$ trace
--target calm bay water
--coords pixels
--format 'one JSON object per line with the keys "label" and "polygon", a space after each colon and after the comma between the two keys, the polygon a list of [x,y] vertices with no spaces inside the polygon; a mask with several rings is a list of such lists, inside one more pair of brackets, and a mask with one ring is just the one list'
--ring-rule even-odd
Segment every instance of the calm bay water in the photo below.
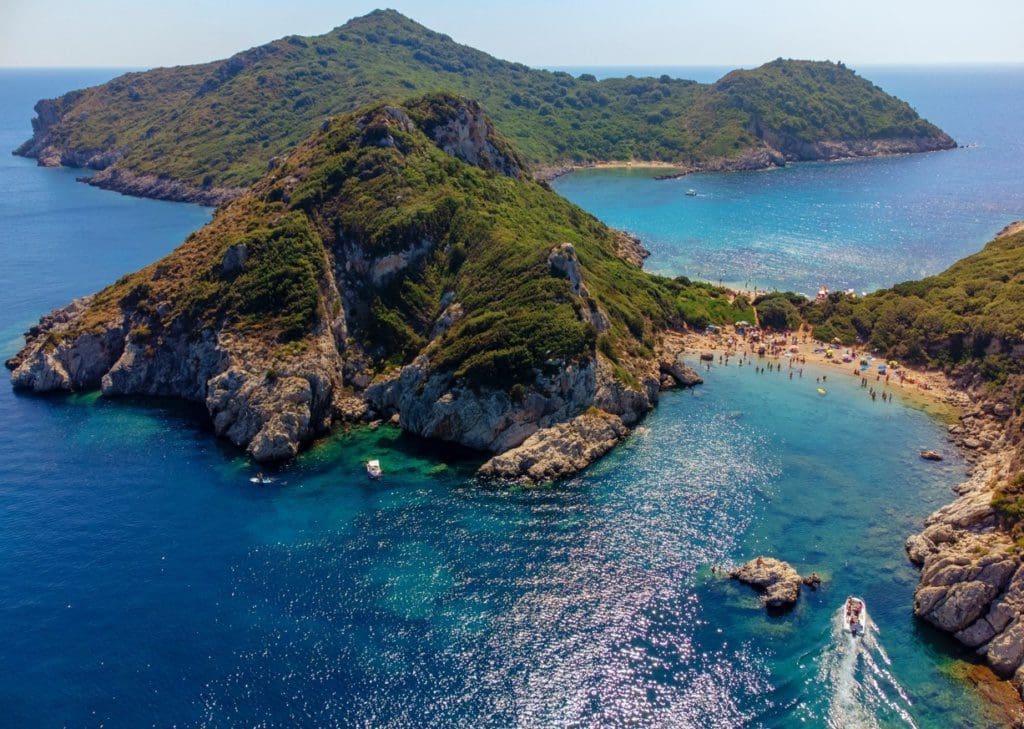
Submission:
{"label": "calm bay water", "polygon": [[[649,171],[585,171],[555,180],[555,189],[611,225],[637,233],[653,254],[646,265],[650,270],[671,275],[681,274],[736,286],[814,293],[820,285],[863,292],[936,273],[955,261],[980,249],[1003,225],[1024,217],[1024,141],[1018,120],[1024,115],[1024,66],[996,68],[863,69],[863,75],[906,101],[968,148],[930,154],[832,163],[803,163],[776,170],[722,174],[695,174],[676,180],[656,181]],[[699,80],[710,80],[720,69],[705,69]],[[643,69],[656,75],[663,69]],[[692,188],[698,196],[685,195]]]}
{"label": "calm bay water", "polygon": [[[166,401],[108,400],[93,394],[39,398],[0,390],[0,662],[0,726],[263,725],[581,725],[742,726],[985,726],[979,700],[955,676],[955,648],[909,614],[916,573],[902,555],[902,541],[963,476],[962,463],[925,464],[914,456],[920,447],[942,447],[943,426],[915,409],[869,401],[853,382],[833,381],[823,399],[809,370],[803,378],[716,367],[700,390],[668,395],[640,432],[584,476],[545,490],[496,489],[473,481],[474,462],[453,459],[390,428],[336,434],[278,473],[271,487],[255,488],[245,456],[213,438],[200,412]],[[32,162],[0,155],[0,248],[0,347],[5,357],[17,349],[19,332],[43,312],[164,254],[210,216],[202,208],[120,197],[76,183],[72,171],[38,169]],[[827,577],[823,591],[805,594],[794,614],[767,618],[751,591],[712,575],[708,566],[747,558],[769,552]],[[108,72],[0,73],[0,149],[11,149],[26,136],[34,99],[107,78]],[[882,632],[877,642],[855,651],[834,630],[835,611],[849,592],[863,595]],[[382,458],[387,477],[377,485],[364,480],[359,464],[371,455]],[[613,209],[594,204],[589,209],[613,223]],[[634,178],[611,176],[628,189]]]}

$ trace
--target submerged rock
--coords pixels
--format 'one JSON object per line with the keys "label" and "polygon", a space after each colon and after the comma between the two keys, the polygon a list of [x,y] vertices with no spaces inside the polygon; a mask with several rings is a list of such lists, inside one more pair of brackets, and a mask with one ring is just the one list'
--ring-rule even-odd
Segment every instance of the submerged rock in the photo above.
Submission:
{"label": "submerged rock", "polygon": [[764,605],[771,610],[784,610],[792,608],[796,603],[799,597],[802,579],[795,569],[787,563],[774,558],[761,556],[746,563],[739,568],[730,572],[730,577],[753,587],[764,595]]}

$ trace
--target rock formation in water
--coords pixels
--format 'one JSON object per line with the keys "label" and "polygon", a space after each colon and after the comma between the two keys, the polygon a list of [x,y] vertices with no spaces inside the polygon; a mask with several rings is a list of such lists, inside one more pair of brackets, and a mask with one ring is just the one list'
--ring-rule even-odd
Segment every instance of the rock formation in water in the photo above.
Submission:
{"label": "rock formation in water", "polygon": [[396,418],[410,433],[508,456],[485,467],[487,475],[535,480],[567,476],[603,454],[654,405],[663,387],[699,383],[663,334],[695,320],[749,318],[746,304],[711,286],[647,275],[638,266],[644,252],[635,240],[606,227],[525,174],[523,162],[475,102],[441,93],[399,106],[379,105],[336,119],[270,170],[249,192],[219,209],[214,219],[163,260],[46,316],[26,334],[26,347],[8,362],[15,387],[38,392],[99,388],[107,395],[173,396],[204,403],[217,433],[244,447],[258,462],[287,458],[338,421]]}
{"label": "rock formation in water", "polygon": [[761,556],[749,561],[737,569],[729,573],[730,577],[753,587],[762,594],[765,607],[771,610],[786,610],[792,608],[798,600],[803,579],[791,565],[775,558]]}

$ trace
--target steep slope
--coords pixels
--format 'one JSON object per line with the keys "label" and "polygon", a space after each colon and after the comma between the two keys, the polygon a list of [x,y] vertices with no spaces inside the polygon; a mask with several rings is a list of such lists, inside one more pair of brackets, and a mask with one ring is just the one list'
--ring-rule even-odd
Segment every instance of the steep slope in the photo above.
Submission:
{"label": "steep slope", "polygon": [[[535,170],[605,160],[646,160],[670,162],[687,169],[752,167],[780,164],[787,159],[814,159],[856,154],[949,148],[954,142],[903,104],[840,66],[827,63],[777,61],[754,71],[732,73],[713,87],[665,77],[602,80],[537,70],[494,58],[429,30],[394,11],[376,11],[318,37],[290,36],[213,63],[127,74],[108,83],[38,103],[33,137],[16,152],[52,164],[99,168],[91,183],[133,194],[216,203],[235,196],[264,173],[270,163],[316,130],[325,118],[377,101],[396,101],[444,89],[478,99]],[[811,146],[780,143],[791,138],[812,140]]]}
{"label": "steep slope", "polygon": [[668,327],[749,318],[749,308],[707,285],[650,276],[634,264],[638,246],[524,174],[522,160],[474,102],[439,93],[398,106],[380,105],[338,118],[298,148],[168,257],[48,316],[27,335],[27,346],[8,363],[16,387],[39,391],[102,387],[103,393],[168,395],[204,402],[217,430],[261,460],[285,458],[337,419],[399,416],[403,429],[491,452],[506,452],[539,430],[576,418],[594,406],[629,426],[654,404],[665,375],[680,377],[672,359],[662,362],[661,332]]}

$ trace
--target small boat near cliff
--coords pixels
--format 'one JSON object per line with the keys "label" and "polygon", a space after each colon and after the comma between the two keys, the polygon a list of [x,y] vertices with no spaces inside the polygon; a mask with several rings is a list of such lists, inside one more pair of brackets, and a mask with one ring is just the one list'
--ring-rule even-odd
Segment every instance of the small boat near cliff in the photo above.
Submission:
{"label": "small boat near cliff", "polygon": [[695,197],[697,196],[697,192],[696,190],[691,188],[686,191],[686,196],[691,197]]}
{"label": "small boat near cliff", "polygon": [[843,626],[845,631],[856,637],[865,635],[867,626],[867,615],[865,602],[861,598],[850,596],[846,601],[843,612]]}
{"label": "small boat near cliff", "polygon": [[380,479],[382,475],[382,471],[379,460],[369,460],[366,465],[366,470],[368,477],[375,480]]}

